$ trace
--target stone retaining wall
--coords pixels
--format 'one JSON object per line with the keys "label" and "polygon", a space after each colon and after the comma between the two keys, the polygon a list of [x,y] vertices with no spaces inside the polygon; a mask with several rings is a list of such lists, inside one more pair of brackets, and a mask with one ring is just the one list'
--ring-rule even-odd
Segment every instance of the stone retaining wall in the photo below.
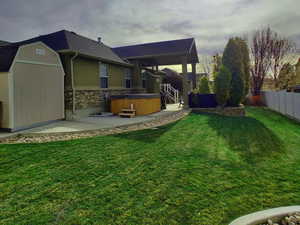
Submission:
{"label": "stone retaining wall", "polygon": [[238,107],[231,107],[219,108],[221,107],[213,108],[192,108],[192,112],[199,113],[212,113],[227,116],[245,116],[245,110],[244,106],[240,106]]}
{"label": "stone retaining wall", "polygon": [[180,110],[167,115],[163,115],[158,117],[154,117],[153,120],[148,121],[144,122],[140,122],[133,124],[124,125],[116,127],[100,129],[98,130],[92,130],[71,132],[45,133],[23,133],[1,139],[0,138],[0,143],[41,143],[55,141],[61,141],[77,139],[90,137],[102,135],[109,135],[138,130],[148,129],[168,124],[176,121],[181,119],[190,113],[190,110]]}

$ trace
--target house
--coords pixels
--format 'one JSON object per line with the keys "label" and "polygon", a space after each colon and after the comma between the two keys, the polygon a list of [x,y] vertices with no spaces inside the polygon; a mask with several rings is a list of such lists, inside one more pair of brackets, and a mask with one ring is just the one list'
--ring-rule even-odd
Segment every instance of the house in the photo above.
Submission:
{"label": "house", "polygon": [[182,93],[182,86],[183,80],[181,75],[177,72],[169,68],[164,68],[162,71],[166,73],[166,74],[163,79],[163,83],[168,83],[170,84],[181,93]]}
{"label": "house", "polygon": [[63,84],[64,80],[64,72],[59,55],[54,50],[50,48],[42,42],[33,42],[33,43],[21,45],[7,45],[0,48],[0,90],[1,112],[1,128],[13,131],[22,129],[52,121],[64,118],[64,88]]}
{"label": "house", "polygon": [[23,44],[39,41],[44,43],[59,53],[63,65],[66,73],[64,86],[65,88],[65,109],[66,119],[72,119],[86,116],[91,114],[109,110],[109,96],[118,94],[135,93],[141,93],[146,91],[138,81],[139,74],[134,69],[133,65],[120,58],[112,49],[103,43],[100,38],[96,41],[67,30],[62,30],[57,32],[40,36],[18,43]]}
{"label": "house", "polygon": [[[13,43],[1,42],[0,53],[0,64],[4,65],[1,72],[3,82],[0,99],[3,103],[2,119],[6,120],[1,127],[13,130],[21,129],[57,119],[74,119],[105,111],[110,111],[111,96],[144,93],[159,93],[162,80],[165,73],[158,70],[158,66],[167,65],[182,64],[183,68],[187,73],[187,64],[191,63],[195,71],[198,58],[194,38],[143,44],[139,45],[111,48],[103,43],[101,38],[94,40],[70,31],[62,30],[56,32]],[[20,64],[26,64],[26,69],[13,69]],[[16,82],[19,88],[12,88],[12,82]],[[19,60],[19,53],[26,52]],[[56,78],[49,82],[51,74]],[[22,110],[10,110],[21,106]],[[21,91],[25,91],[22,99],[16,96],[22,96]],[[29,99],[31,95],[35,95],[33,99]],[[34,112],[31,119],[29,113]],[[52,53],[52,58],[46,58]],[[38,71],[38,65],[43,68]],[[184,94],[188,91],[186,86]],[[53,107],[54,112],[48,107]],[[7,117],[12,113],[13,117]],[[16,119],[20,117],[20,122]],[[38,77],[37,73],[42,74]],[[14,94],[6,94],[15,92]]]}

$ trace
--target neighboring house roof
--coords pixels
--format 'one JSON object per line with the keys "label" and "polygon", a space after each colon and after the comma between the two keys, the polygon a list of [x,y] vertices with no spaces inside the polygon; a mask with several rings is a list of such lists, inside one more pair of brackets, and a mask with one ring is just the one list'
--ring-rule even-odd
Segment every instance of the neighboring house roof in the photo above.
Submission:
{"label": "neighboring house roof", "polygon": [[[197,73],[195,74],[191,72],[188,72],[187,75],[188,80],[193,80],[197,78],[199,78],[203,76],[207,76],[207,73]],[[181,75],[182,77],[182,73],[178,73]]]}
{"label": "neighboring house roof", "polygon": [[0,72],[5,72],[9,71],[11,65],[18,50],[18,46],[8,46],[10,45],[6,46],[0,47]]}
{"label": "neighboring house roof", "polygon": [[10,44],[9,42],[0,40],[0,47],[3,46]]}
{"label": "neighboring house roof", "polygon": [[119,57],[118,55],[113,52],[111,48],[104,44],[99,42],[77,34],[66,30],[62,30],[57,32],[56,32],[45,35],[42,35],[34,38],[19,42],[13,44],[21,45],[30,43],[40,41],[44,43],[56,51],[61,52],[65,51],[76,52],[83,55],[98,58],[101,60],[119,64],[130,65]]}
{"label": "neighboring house roof", "polygon": [[166,75],[166,74],[163,70],[159,70],[157,71],[152,69],[146,68],[145,69],[146,71],[156,75]]}
{"label": "neighboring house roof", "polygon": [[[126,46],[113,48],[113,51],[119,55],[122,58],[130,60],[131,59],[144,59],[148,58],[148,59],[152,58],[155,62],[144,61],[145,65],[151,65],[157,63],[157,65],[169,65],[164,63],[177,64],[182,61],[176,57],[171,57],[178,55],[190,55],[189,60],[188,58],[189,63],[195,62],[196,64],[199,60],[198,59],[194,38],[187,38],[189,39],[184,39],[167,41],[148,43],[136,45]],[[164,60],[160,57],[164,56],[168,57]]]}

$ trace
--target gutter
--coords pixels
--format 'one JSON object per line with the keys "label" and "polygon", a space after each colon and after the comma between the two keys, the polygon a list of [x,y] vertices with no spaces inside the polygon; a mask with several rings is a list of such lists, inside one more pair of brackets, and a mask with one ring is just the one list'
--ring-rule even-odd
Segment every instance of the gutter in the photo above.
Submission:
{"label": "gutter", "polygon": [[76,105],[75,103],[76,99],[75,101],[75,96],[76,92],[74,82],[74,65],[73,60],[78,56],[78,52],[75,52],[75,54],[71,59],[71,80],[72,96],[72,112],[73,116],[75,113],[75,109],[76,111],[75,107]]}
{"label": "gutter", "polygon": [[61,53],[77,53],[78,55],[92,59],[99,60],[97,61],[102,61],[106,63],[112,64],[119,65],[126,67],[135,67],[130,63],[128,63],[123,59],[122,58],[120,59],[124,61],[124,63],[116,61],[110,60],[105,58],[89,55],[77,52],[77,51],[64,50],[60,50],[56,52]]}

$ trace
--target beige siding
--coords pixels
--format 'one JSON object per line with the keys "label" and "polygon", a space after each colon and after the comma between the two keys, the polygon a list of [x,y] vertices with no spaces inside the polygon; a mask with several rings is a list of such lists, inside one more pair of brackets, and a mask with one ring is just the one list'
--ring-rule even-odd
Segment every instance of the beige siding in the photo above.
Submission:
{"label": "beige siding", "polygon": [[[74,74],[75,88],[78,90],[100,90],[100,76],[99,71],[101,64],[98,60],[86,58],[78,56],[74,60]],[[124,71],[126,67],[121,66],[107,63],[104,63],[108,65],[108,89],[116,89],[125,88],[124,75]],[[65,68],[67,69],[66,65],[68,65],[68,60],[70,61],[70,57],[68,58],[65,55],[63,58]],[[67,72],[67,77],[72,77],[68,73],[70,71],[65,71]]]}
{"label": "beige siding", "polygon": [[10,110],[9,103],[10,105],[9,87],[9,78],[10,74],[8,73],[0,73],[0,101],[2,102],[1,117],[1,124],[0,126],[4,128],[11,128],[10,123],[9,125],[10,115]]}
{"label": "beige siding", "polygon": [[96,90],[99,89],[99,62],[96,60],[88,59],[81,57],[77,57],[74,61],[74,75],[75,87],[78,88],[83,88]]}
{"label": "beige siding", "polygon": [[43,47],[39,43],[36,46],[32,45],[21,47],[15,59],[12,70],[14,93],[14,129],[31,126],[38,123],[65,118],[64,117],[64,75],[60,63],[58,55],[53,52],[49,49],[45,47],[45,55],[35,56],[35,49]]}
{"label": "beige siding", "polygon": [[[60,64],[60,61],[58,57],[57,59],[57,54],[53,51],[49,50],[49,48],[43,44],[41,43],[33,43],[35,44],[30,44],[22,47],[18,54],[16,58],[18,60],[31,61],[49,64]],[[38,52],[42,51],[46,54],[42,55],[44,54],[37,54],[37,50]]]}

